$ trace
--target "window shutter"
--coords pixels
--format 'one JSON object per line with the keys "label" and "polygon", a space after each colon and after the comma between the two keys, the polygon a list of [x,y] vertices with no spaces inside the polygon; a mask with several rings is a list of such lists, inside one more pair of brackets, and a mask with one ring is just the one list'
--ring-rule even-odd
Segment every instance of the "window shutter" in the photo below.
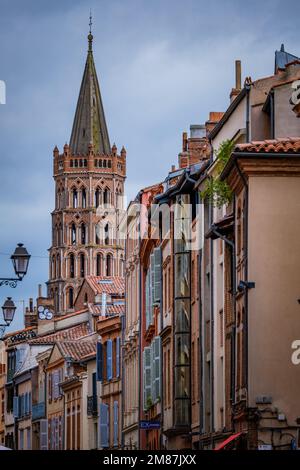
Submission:
{"label": "window shutter", "polygon": [[99,420],[100,434],[100,447],[105,448],[109,447],[109,406],[101,402],[100,407],[100,415]]}
{"label": "window shutter", "polygon": [[154,249],[153,257],[154,263],[154,282],[153,291],[154,303],[160,303],[161,293],[161,248],[159,247]]}
{"label": "window shutter", "polygon": [[24,414],[27,415],[29,410],[27,409],[29,408],[28,405],[28,394],[27,391],[24,395]]}
{"label": "window shutter", "polygon": [[20,404],[21,402],[20,409],[21,407],[20,412],[20,416],[23,417],[24,415],[24,406],[25,404],[24,395],[23,393],[20,397]]}
{"label": "window shutter", "polygon": [[14,418],[18,418],[19,416],[19,398],[18,396],[14,396],[13,399],[13,416]]}
{"label": "window shutter", "polygon": [[41,419],[40,422],[40,450],[48,450],[48,423],[47,419]]}
{"label": "window shutter", "polygon": [[155,265],[154,256],[153,252],[150,256],[150,287],[151,295],[150,293],[151,302],[151,306],[155,303],[154,296],[155,277]]}
{"label": "window shutter", "polygon": [[149,283],[150,277],[149,270],[146,275],[145,286],[145,308],[146,326],[146,330],[148,329],[149,323],[149,318],[150,300],[150,287]]}
{"label": "window shutter", "polygon": [[112,378],[112,340],[108,340],[107,343],[107,380],[111,380]]}
{"label": "window shutter", "polygon": [[120,376],[120,337],[117,337],[116,340],[116,377],[119,378]]}
{"label": "window shutter", "polygon": [[161,377],[161,340],[160,336],[158,336],[154,338],[154,343],[153,341],[154,346],[153,351],[154,349],[155,361],[154,365],[155,369],[154,371],[155,383],[154,387],[155,389],[155,397],[156,401],[160,396],[161,392],[160,393]]}
{"label": "window shutter", "polygon": [[28,397],[29,405],[28,403],[29,408],[28,412],[31,413],[32,409],[32,394],[33,393],[29,392]]}
{"label": "window shutter", "polygon": [[150,350],[151,356],[150,360],[151,366],[151,394],[153,402],[155,402],[157,397],[156,396],[156,392],[155,381],[156,377],[155,376],[155,344],[154,340],[153,340],[150,346]]}
{"label": "window shutter", "polygon": [[113,427],[114,425],[113,432],[113,444],[116,448],[118,445],[119,430],[118,419],[118,401],[114,401],[114,410],[113,408],[114,414],[114,418]]}
{"label": "window shutter", "polygon": [[60,368],[58,372],[58,391],[59,397],[62,397],[63,396],[63,392],[61,386],[59,384],[63,382],[63,368]]}
{"label": "window shutter", "polygon": [[102,343],[98,342],[97,343],[96,364],[97,364],[97,381],[100,381],[100,383],[103,379],[103,347]]}
{"label": "window shutter", "polygon": [[148,407],[148,399],[151,398],[151,347],[145,347],[143,353],[143,380],[144,402],[144,409],[145,411]]}
{"label": "window shutter", "polygon": [[52,373],[50,372],[48,372],[48,400],[49,402],[52,401]]}

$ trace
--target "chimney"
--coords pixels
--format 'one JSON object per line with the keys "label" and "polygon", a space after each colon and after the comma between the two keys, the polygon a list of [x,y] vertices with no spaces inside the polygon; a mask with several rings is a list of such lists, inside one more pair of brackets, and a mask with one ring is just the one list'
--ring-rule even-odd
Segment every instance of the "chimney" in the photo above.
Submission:
{"label": "chimney", "polygon": [[174,172],[176,168],[175,164],[174,166],[173,164],[171,167],[171,172]]}
{"label": "chimney", "polygon": [[188,137],[187,132],[183,132],[182,137],[182,152],[188,151],[187,150],[187,145]]}
{"label": "chimney", "polygon": [[101,315],[104,316],[106,316],[106,294],[104,291],[102,294],[101,312]]}
{"label": "chimney", "polygon": [[32,313],[33,313],[33,298],[30,298],[29,301],[29,312]]}
{"label": "chimney", "polygon": [[42,286],[40,283],[38,286],[38,298],[41,298],[42,296]]}
{"label": "chimney", "polygon": [[232,89],[230,95],[230,102],[232,102],[240,92],[241,90],[241,62],[240,60],[236,60],[235,63],[235,88]]}

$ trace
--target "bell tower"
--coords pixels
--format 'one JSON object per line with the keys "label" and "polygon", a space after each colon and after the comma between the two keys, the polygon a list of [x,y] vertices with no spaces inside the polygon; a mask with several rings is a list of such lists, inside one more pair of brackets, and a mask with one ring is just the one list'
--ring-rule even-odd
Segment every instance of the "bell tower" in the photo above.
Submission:
{"label": "bell tower", "polygon": [[124,184],[126,176],[126,151],[123,146],[119,154],[115,144],[111,147],[93,55],[93,36],[90,29],[88,37],[88,52],[77,104],[69,145],[65,143],[62,154],[56,146],[53,152],[53,175],[55,183],[55,208],[52,213],[52,244],[49,250],[49,278],[47,285],[49,297],[54,299],[55,315],[63,315],[73,311],[74,301],[85,276],[89,275],[102,276],[123,276],[124,245],[119,236],[119,221],[123,207]]}

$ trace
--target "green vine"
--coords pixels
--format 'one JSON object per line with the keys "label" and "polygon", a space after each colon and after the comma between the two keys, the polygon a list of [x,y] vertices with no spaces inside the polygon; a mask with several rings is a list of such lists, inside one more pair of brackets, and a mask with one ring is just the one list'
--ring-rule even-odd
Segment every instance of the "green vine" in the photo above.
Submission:
{"label": "green vine", "polygon": [[220,144],[219,148],[216,152],[216,166],[215,171],[216,175],[211,177],[206,181],[206,185],[205,189],[201,193],[201,198],[206,199],[211,202],[214,206],[219,208],[223,206],[223,205],[227,205],[231,202],[233,193],[227,182],[220,180],[220,176],[225,166],[229,159],[234,147],[234,143],[230,140],[225,140]]}

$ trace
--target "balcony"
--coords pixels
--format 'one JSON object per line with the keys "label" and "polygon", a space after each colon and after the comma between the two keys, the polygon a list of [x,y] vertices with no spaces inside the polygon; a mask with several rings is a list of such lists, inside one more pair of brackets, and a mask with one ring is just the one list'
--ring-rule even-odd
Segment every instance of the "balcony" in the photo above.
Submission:
{"label": "balcony", "polygon": [[32,407],[32,421],[44,418],[46,413],[46,409],[45,402],[40,402],[36,404],[33,404]]}
{"label": "balcony", "polygon": [[88,396],[87,399],[87,415],[90,416],[96,416],[98,415],[97,404],[97,396],[95,395],[91,396]]}

